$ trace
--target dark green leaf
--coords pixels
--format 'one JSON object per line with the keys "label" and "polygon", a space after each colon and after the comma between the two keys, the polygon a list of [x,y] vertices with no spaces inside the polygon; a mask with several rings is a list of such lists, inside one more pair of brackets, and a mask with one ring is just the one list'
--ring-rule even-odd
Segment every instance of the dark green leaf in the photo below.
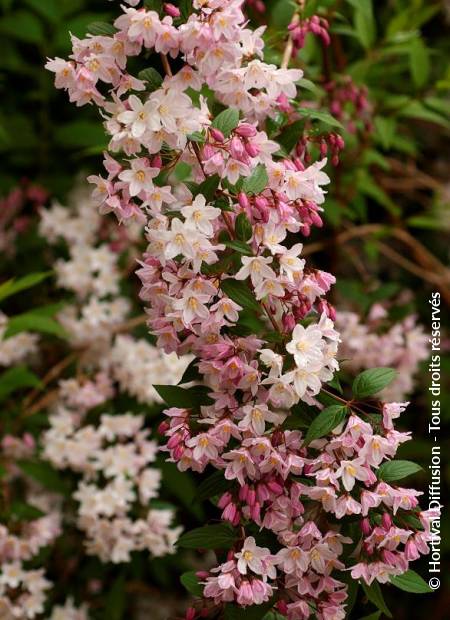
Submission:
{"label": "dark green leaf", "polygon": [[225,241],[223,242],[225,246],[235,250],[240,253],[246,255],[250,256],[254,254],[250,246],[246,243],[242,241],[236,240],[231,240],[229,241]]}
{"label": "dark green leaf", "polygon": [[379,619],[381,615],[381,611],[378,611],[371,614],[360,619],[361,620],[379,620]]}
{"label": "dark green leaf", "polygon": [[196,499],[199,501],[204,501],[216,495],[222,494],[229,489],[232,484],[232,482],[224,478],[223,471],[216,471],[200,483],[196,493]]}
{"label": "dark green leaf", "polygon": [[362,588],[368,599],[381,611],[390,618],[392,618],[392,615],[385,603],[383,595],[380,587],[377,581],[373,582],[370,586],[363,581],[361,581]]}
{"label": "dark green leaf", "polygon": [[111,584],[109,592],[105,592],[106,597],[104,614],[103,616],[104,620],[121,620],[124,616],[127,598],[125,587],[125,577],[123,573]]}
{"label": "dark green leaf", "polygon": [[205,198],[208,204],[212,201],[219,186],[220,182],[220,178],[218,174],[211,175],[213,176],[208,176],[202,183],[198,185],[194,193],[195,196],[202,194]]}
{"label": "dark green leaf", "polygon": [[54,319],[38,312],[31,312],[11,317],[8,321],[7,328],[4,335],[5,339],[13,336],[21,332],[26,331],[45,333],[53,335],[62,338],[67,338],[67,333],[61,325]]}
{"label": "dark green leaf", "polygon": [[161,86],[163,82],[163,78],[159,72],[153,67],[150,67],[140,71],[138,75],[139,79],[144,81],[148,83],[147,90],[152,91],[157,90]]}
{"label": "dark green leaf", "polygon": [[179,384],[190,383],[188,382],[199,380],[200,376],[198,369],[198,365],[199,361],[198,358],[194,358],[189,364],[185,370]]}
{"label": "dark green leaf", "polygon": [[183,388],[179,386],[161,385],[155,385],[153,386],[164,401],[169,407],[190,408],[198,408],[203,405],[209,405],[213,403],[212,399],[207,395],[208,389],[201,386],[195,386],[191,388]]}
{"label": "dark green leaf", "polygon": [[0,301],[2,301],[8,297],[34,286],[38,284],[50,276],[52,272],[44,272],[40,273],[35,273],[29,274],[17,280],[12,279],[5,282],[0,285]]}
{"label": "dark green leaf", "polygon": [[238,126],[239,122],[239,113],[237,109],[230,108],[223,111],[214,119],[211,126],[219,130],[223,133],[225,137],[229,137],[232,131]]}
{"label": "dark green leaf", "polygon": [[30,521],[41,518],[46,515],[41,510],[29,504],[23,502],[15,501],[11,506],[10,511],[11,515],[18,520],[23,521]]}
{"label": "dark green leaf", "polygon": [[65,494],[68,490],[66,482],[61,478],[60,474],[47,463],[43,461],[19,461],[18,465],[24,473],[38,482],[46,488],[52,491]]}
{"label": "dark green leaf", "polygon": [[414,571],[410,569],[401,575],[391,577],[390,580],[393,585],[400,589],[410,593],[420,594],[421,593],[429,593],[433,591],[423,578],[418,574]]}
{"label": "dark green leaf", "polygon": [[247,241],[252,238],[253,231],[252,226],[246,214],[242,212],[236,218],[235,224],[235,228],[236,234],[238,239],[242,241]]}
{"label": "dark green leaf", "polygon": [[195,596],[201,597],[203,593],[204,586],[200,584],[196,575],[195,571],[190,571],[182,574],[180,578],[181,583],[186,589],[189,592]]}
{"label": "dark green leaf", "polygon": [[192,142],[201,143],[201,144],[205,143],[206,139],[205,137],[201,132],[197,131],[187,135],[186,138]]}
{"label": "dark green leaf", "polygon": [[395,378],[398,372],[395,369],[379,367],[366,370],[359,374],[354,380],[352,388],[354,395],[358,398],[365,398],[379,392],[389,385]]}
{"label": "dark green leaf", "polygon": [[233,545],[237,537],[237,531],[230,526],[223,524],[207,525],[190,531],[181,535],[177,542],[178,547],[194,549],[230,549]]}
{"label": "dark green leaf", "polygon": [[221,288],[224,293],[243,308],[246,309],[253,310],[259,313],[261,312],[261,307],[258,301],[256,300],[254,295],[245,282],[232,279],[226,279],[221,282]]}
{"label": "dark green leaf", "polygon": [[338,405],[331,405],[321,411],[317,417],[312,422],[307,432],[305,439],[305,443],[308,444],[312,441],[326,435],[343,422],[346,416],[347,410],[346,406]]}
{"label": "dark green leaf", "polygon": [[413,462],[405,460],[391,460],[383,463],[378,469],[377,473],[379,479],[389,482],[401,479],[423,470],[421,466]]}
{"label": "dark green leaf", "polygon": [[34,388],[43,387],[38,377],[24,366],[20,366],[12,367],[5,371],[0,377],[0,400],[3,400],[12,393],[17,390],[30,387]]}
{"label": "dark green leaf", "polygon": [[98,36],[111,36],[115,34],[117,30],[113,25],[107,22],[100,21],[96,21],[89,24],[88,28],[88,32],[93,35]]}

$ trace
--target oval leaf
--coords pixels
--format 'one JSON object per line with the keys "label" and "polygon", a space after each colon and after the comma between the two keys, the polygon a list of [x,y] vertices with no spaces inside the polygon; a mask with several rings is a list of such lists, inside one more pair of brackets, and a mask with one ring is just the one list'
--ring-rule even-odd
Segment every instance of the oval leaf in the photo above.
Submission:
{"label": "oval leaf", "polygon": [[184,534],[178,539],[177,544],[179,547],[195,549],[229,549],[234,543],[236,539],[236,532],[230,527],[224,524],[209,525],[192,530]]}
{"label": "oval leaf", "polygon": [[254,294],[250,290],[245,282],[232,279],[226,279],[221,282],[221,288],[224,293],[243,308],[255,311],[259,313],[261,312],[261,307],[255,298]]}
{"label": "oval leaf", "polygon": [[378,478],[386,482],[389,482],[401,479],[423,470],[421,466],[413,462],[405,460],[391,460],[393,461],[386,462],[381,465],[378,470]]}
{"label": "oval leaf", "polygon": [[239,123],[239,113],[237,109],[230,108],[223,111],[214,119],[211,126],[217,129],[223,133],[225,137],[229,137],[232,131],[236,128]]}
{"label": "oval leaf", "polygon": [[189,592],[195,596],[201,597],[203,593],[204,586],[199,583],[198,578],[194,570],[181,574],[180,580],[182,584],[186,589]]}
{"label": "oval leaf", "polygon": [[358,398],[364,398],[370,396],[379,392],[393,381],[397,374],[396,370],[389,368],[380,367],[378,368],[368,369],[359,374],[355,379],[352,387],[354,395]]}
{"label": "oval leaf", "polygon": [[390,581],[394,585],[400,589],[410,593],[420,594],[421,593],[429,593],[433,591],[423,578],[413,570],[409,570],[401,575],[391,577]]}
{"label": "oval leaf", "polygon": [[307,432],[305,439],[306,444],[327,434],[342,423],[346,416],[347,410],[346,406],[338,405],[333,405],[321,411],[319,415],[313,420]]}

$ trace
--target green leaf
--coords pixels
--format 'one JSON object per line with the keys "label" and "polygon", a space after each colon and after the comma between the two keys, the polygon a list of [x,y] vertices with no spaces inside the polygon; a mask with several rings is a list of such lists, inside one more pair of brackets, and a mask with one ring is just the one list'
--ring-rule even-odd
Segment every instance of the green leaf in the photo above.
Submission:
{"label": "green leaf", "polygon": [[111,24],[107,22],[100,21],[96,21],[88,24],[88,32],[93,35],[98,36],[111,36],[115,34],[118,30]]}
{"label": "green leaf", "polygon": [[198,369],[199,358],[194,358],[189,364],[186,368],[184,372],[182,377],[179,382],[179,385],[200,379],[200,375]]}
{"label": "green leaf", "polygon": [[197,131],[186,136],[188,140],[192,142],[201,143],[201,144],[205,143],[206,139],[204,135],[201,132]]}
{"label": "green leaf", "polygon": [[139,79],[144,81],[148,83],[147,90],[152,91],[156,90],[161,87],[163,82],[163,78],[159,72],[153,67],[151,67],[141,70],[138,74]]}
{"label": "green leaf", "polygon": [[391,613],[386,605],[381,589],[377,581],[373,582],[369,587],[364,581],[361,581],[362,588],[367,597],[377,608],[387,616],[391,619],[393,617]]}
{"label": "green leaf", "polygon": [[259,194],[267,187],[268,181],[268,177],[266,169],[263,164],[259,164],[253,171],[251,175],[245,178],[242,185],[242,191],[248,194]]}
{"label": "green leaf", "polygon": [[387,150],[391,147],[395,133],[396,127],[396,123],[395,119],[390,117],[386,117],[376,116],[374,119],[375,128],[377,133],[377,137],[383,148],[383,149]]}
{"label": "green leaf", "polygon": [[330,126],[335,127],[343,128],[342,124],[334,117],[330,114],[328,112],[320,111],[308,108],[299,107],[297,111],[306,117],[314,120],[318,120]]}
{"label": "green leaf", "polygon": [[30,387],[34,388],[38,388],[42,387],[42,384],[38,377],[24,366],[23,365],[10,368],[0,375],[0,402],[15,391],[21,389]]}
{"label": "green leaf", "polygon": [[440,125],[447,128],[450,127],[450,123],[447,118],[428,108],[420,101],[412,101],[399,110],[398,115],[404,117],[411,118],[415,118]]}
{"label": "green leaf", "polygon": [[66,149],[96,147],[103,149],[106,144],[103,126],[95,121],[83,120],[76,120],[60,125],[55,131],[55,140],[62,148]]}
{"label": "green leaf", "polygon": [[18,520],[23,521],[31,521],[45,516],[45,513],[36,507],[26,503],[18,501],[15,501],[11,506],[10,511],[11,515]]}
{"label": "green leaf", "polygon": [[155,389],[167,405],[168,407],[191,408],[198,408],[203,405],[209,405],[213,403],[212,399],[207,395],[208,389],[202,386],[195,386],[191,388],[183,388],[179,386],[161,385],[153,385]]}
{"label": "green leaf", "polygon": [[232,482],[224,478],[223,471],[215,471],[215,472],[202,481],[198,487],[196,494],[196,499],[201,502],[206,500],[216,495],[222,494],[229,489],[232,484]]}
{"label": "green leaf", "polygon": [[356,8],[354,16],[354,26],[358,38],[363,47],[367,50],[371,48],[376,38],[376,25],[373,12],[371,0],[360,0],[360,5]]}
{"label": "green leaf", "polygon": [[364,398],[370,396],[379,392],[391,383],[395,378],[397,374],[397,371],[393,369],[380,367],[366,370],[359,374],[354,380],[352,388],[354,395],[358,398]]}
{"label": "green leaf", "polygon": [[25,474],[40,483],[41,485],[50,490],[59,493],[66,494],[68,490],[66,482],[55,469],[53,469],[51,465],[43,461],[19,461],[18,465]]}
{"label": "green leaf", "polygon": [[385,462],[379,467],[377,473],[379,479],[389,482],[401,479],[423,470],[421,466],[413,462],[405,460],[390,460],[392,461]]}
{"label": "green leaf", "polygon": [[245,282],[232,279],[227,279],[221,281],[221,288],[224,293],[243,308],[246,309],[252,310],[259,313],[261,312],[261,307],[258,301],[256,300],[254,295]]}
{"label": "green leaf", "polygon": [[204,586],[200,584],[196,575],[195,571],[189,571],[182,574],[180,578],[181,583],[186,589],[189,592],[195,596],[201,597],[203,593]]}
{"label": "green leaf", "polygon": [[121,620],[124,616],[127,597],[125,587],[125,575],[122,574],[111,584],[109,592],[105,592],[106,596],[105,607],[103,617],[104,620]]}
{"label": "green leaf", "polygon": [[8,297],[34,286],[38,284],[50,276],[52,272],[43,272],[39,273],[35,273],[29,274],[17,280],[12,279],[5,282],[0,285],[0,301],[2,301]]}
{"label": "green leaf", "polygon": [[221,131],[225,137],[229,137],[232,131],[238,126],[239,122],[239,112],[237,109],[229,108],[220,113],[212,122],[212,127],[213,127]]}
{"label": "green leaf", "polygon": [[423,578],[418,574],[411,569],[400,575],[391,577],[390,579],[391,583],[400,589],[410,593],[420,594],[421,593],[429,593],[433,591]]}
{"label": "green leaf", "polygon": [[303,133],[305,124],[305,120],[301,119],[303,120],[298,120],[284,128],[282,132],[276,137],[276,141],[281,145],[287,154],[289,154],[295,146]]}
{"label": "green leaf", "polygon": [[240,253],[246,255],[250,256],[254,254],[250,246],[246,243],[242,241],[238,240],[231,240],[229,241],[225,241],[223,242],[225,246],[235,250]]}
{"label": "green leaf", "polygon": [[417,38],[410,47],[410,70],[415,84],[418,88],[422,88],[427,83],[430,71],[430,66],[429,53],[421,38]]}
{"label": "green leaf", "polygon": [[60,324],[55,319],[37,312],[29,312],[11,317],[8,322],[4,337],[6,339],[24,331],[38,332],[50,334],[62,338],[67,338],[68,334]]}
{"label": "green leaf", "polygon": [[251,223],[248,218],[246,214],[242,212],[237,217],[235,223],[235,231],[238,239],[242,241],[247,241],[252,238],[253,231]]}
{"label": "green leaf", "polygon": [[176,544],[180,547],[194,549],[230,549],[233,545],[237,537],[237,532],[230,526],[223,524],[207,525],[190,531],[181,535]]}
{"label": "green leaf", "polygon": [[195,197],[200,194],[204,195],[207,203],[210,203],[213,199],[218,188],[220,183],[220,178],[218,174],[211,175],[213,176],[208,176],[202,183],[198,185],[194,193]]}
{"label": "green leaf", "polygon": [[193,476],[188,472],[180,472],[175,464],[162,459],[158,461],[158,467],[162,473],[162,486],[167,494],[174,496],[177,506],[181,505],[191,513],[199,522],[203,522],[205,518],[202,506],[195,501],[196,487]]}
{"label": "green leaf", "polygon": [[330,432],[344,421],[347,411],[347,407],[340,405],[331,405],[321,411],[317,417],[312,422],[307,432],[305,439],[305,443],[308,444],[312,441],[321,437],[322,437]]}

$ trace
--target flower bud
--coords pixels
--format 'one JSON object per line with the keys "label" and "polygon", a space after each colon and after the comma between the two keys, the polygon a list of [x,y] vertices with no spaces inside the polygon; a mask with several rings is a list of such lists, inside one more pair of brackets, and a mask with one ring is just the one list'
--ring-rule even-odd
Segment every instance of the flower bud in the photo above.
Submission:
{"label": "flower bud", "polygon": [[234,130],[236,134],[242,137],[249,138],[256,136],[257,132],[256,128],[252,125],[248,123],[242,123]]}
{"label": "flower bud", "polygon": [[369,536],[370,535],[372,530],[369,519],[365,518],[360,521],[360,526],[361,530],[365,536]]}
{"label": "flower bud", "polygon": [[170,427],[169,423],[166,421],[162,421],[158,427],[158,432],[160,435],[164,435],[165,433]]}
{"label": "flower bud", "polygon": [[382,516],[382,525],[385,530],[389,530],[392,526],[393,523],[391,515],[389,513],[385,512]]}
{"label": "flower bud", "polygon": [[225,140],[224,134],[218,129],[213,127],[210,128],[210,133],[214,140],[216,140],[218,142],[223,143]]}
{"label": "flower bud", "polygon": [[248,197],[244,192],[240,192],[238,195],[238,200],[239,204],[243,209],[247,210],[250,206],[250,202]]}
{"label": "flower bud", "polygon": [[166,14],[172,17],[176,18],[180,17],[181,13],[179,9],[177,7],[170,3],[164,3],[163,8]]}

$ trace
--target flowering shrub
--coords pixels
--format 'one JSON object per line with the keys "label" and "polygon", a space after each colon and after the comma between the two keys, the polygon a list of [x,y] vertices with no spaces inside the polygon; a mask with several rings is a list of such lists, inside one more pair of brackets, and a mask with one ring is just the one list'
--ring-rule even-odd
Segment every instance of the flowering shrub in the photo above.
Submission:
{"label": "flowering shrub", "polygon": [[[408,403],[383,402],[372,397],[392,382],[396,371],[380,367],[362,372],[353,382],[351,396],[347,399],[336,376],[339,333],[335,328],[336,309],[325,298],[335,280],[333,275],[311,267],[303,258],[298,235],[308,236],[314,226],[322,227],[327,142],[322,140],[318,159],[312,163],[304,117],[333,126],[337,124],[328,113],[301,108],[296,98],[304,72],[286,67],[292,52],[303,46],[303,34],[293,24],[281,69],[264,61],[263,29],[249,29],[239,0],[169,4],[128,2],[113,24],[94,24],[85,40],[74,37],[71,60],[51,59],[46,67],[56,74],[56,86],[67,90],[71,101],[80,106],[91,102],[100,108],[110,140],[104,163],[106,174],[89,177],[101,213],[114,212],[121,223],[145,223],[148,246],[138,271],[151,330],[164,352],[195,355],[180,384],[195,382],[194,387],[155,385],[168,407],[160,431],[166,438],[166,450],[179,469],[205,473],[199,494],[215,495],[223,524],[208,525],[180,536],[178,546],[218,550],[218,566],[182,582],[202,598],[186,612],[186,617],[245,617],[250,606],[252,617],[261,618],[272,610],[289,618],[345,618],[351,609],[350,594],[360,582],[368,598],[389,615],[378,584],[389,582],[408,591],[428,591],[428,587],[408,564],[428,550],[431,514],[418,508],[419,491],[399,486],[396,481],[418,470],[414,463],[394,459],[398,447],[411,437],[393,427]],[[327,23],[312,17],[301,23],[328,44]],[[336,165],[343,142],[334,132],[328,138]]]}

